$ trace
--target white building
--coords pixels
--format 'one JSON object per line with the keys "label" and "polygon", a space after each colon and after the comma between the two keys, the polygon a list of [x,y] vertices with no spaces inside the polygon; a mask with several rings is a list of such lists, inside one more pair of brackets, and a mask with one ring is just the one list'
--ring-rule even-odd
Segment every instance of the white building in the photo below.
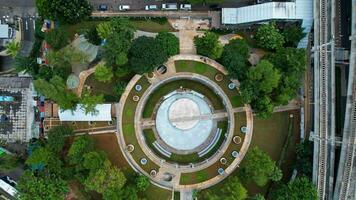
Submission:
{"label": "white building", "polygon": [[91,113],[86,114],[84,110],[80,104],[77,106],[75,110],[64,110],[58,109],[58,114],[60,121],[108,121],[112,121],[111,112],[111,104],[97,104],[95,108],[97,112],[95,114]]}

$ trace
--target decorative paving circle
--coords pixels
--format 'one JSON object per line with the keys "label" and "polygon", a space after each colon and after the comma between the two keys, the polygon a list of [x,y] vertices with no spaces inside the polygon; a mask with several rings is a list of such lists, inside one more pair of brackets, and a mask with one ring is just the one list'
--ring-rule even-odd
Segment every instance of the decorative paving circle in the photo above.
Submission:
{"label": "decorative paving circle", "polygon": [[212,118],[201,118],[204,116],[209,116],[212,112],[208,104],[204,99],[202,95],[193,91],[181,92],[174,91],[174,92],[167,94],[158,109],[156,116],[156,130],[161,140],[170,147],[176,150],[193,150],[203,144],[207,140],[213,129],[214,124]]}
{"label": "decorative paving circle", "polygon": [[196,102],[188,98],[180,98],[173,102],[169,108],[168,115],[169,120],[172,125],[176,128],[183,130],[188,130],[193,128],[199,121],[198,117],[200,116],[200,111],[199,107]]}

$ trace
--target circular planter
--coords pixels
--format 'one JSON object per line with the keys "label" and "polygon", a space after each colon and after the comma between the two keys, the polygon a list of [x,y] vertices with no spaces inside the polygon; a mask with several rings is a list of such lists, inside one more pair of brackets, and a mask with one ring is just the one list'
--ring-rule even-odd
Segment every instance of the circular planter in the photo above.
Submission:
{"label": "circular planter", "polygon": [[133,101],[138,102],[140,98],[140,97],[136,95],[134,96],[133,97]]}
{"label": "circular planter", "polygon": [[146,158],[141,158],[140,161],[141,165],[146,165],[147,163],[148,162]]}
{"label": "circular planter", "polygon": [[214,76],[216,77],[214,77],[217,82],[221,82],[224,78],[222,74],[219,73]]}
{"label": "circular planter", "polygon": [[234,136],[233,138],[233,142],[236,144],[240,144],[242,140],[240,136]]}
{"label": "circular planter", "polygon": [[227,159],[223,157],[223,158],[220,159],[220,163],[224,165],[227,164]]}
{"label": "circular planter", "polygon": [[150,172],[150,176],[155,177],[157,175],[157,171],[155,170],[151,170]]}
{"label": "circular planter", "polygon": [[128,144],[126,147],[126,150],[130,153],[134,151],[134,146],[132,144]]}

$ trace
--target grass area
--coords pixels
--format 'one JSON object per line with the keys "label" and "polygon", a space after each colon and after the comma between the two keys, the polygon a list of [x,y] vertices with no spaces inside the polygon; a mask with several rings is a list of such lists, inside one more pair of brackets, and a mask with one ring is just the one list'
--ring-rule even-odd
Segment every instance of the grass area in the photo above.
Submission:
{"label": "grass area", "polygon": [[87,85],[91,87],[92,88],[91,90],[93,95],[98,95],[103,94],[106,102],[118,102],[120,98],[121,97],[118,97],[113,94],[114,88],[116,83],[120,81],[129,82],[133,75],[131,74],[128,75],[124,77],[120,77],[120,78],[115,76],[112,78],[110,82],[105,82],[107,83],[101,82],[95,79],[94,73],[87,77],[87,78],[85,81],[85,85]]}
{"label": "grass area", "polygon": [[181,60],[179,61],[175,61],[175,65],[177,73],[178,72],[190,72],[200,74],[205,76],[209,78],[219,85],[228,97],[232,103],[233,107],[241,107],[243,106],[242,99],[239,93],[236,89],[232,90],[229,89],[228,86],[231,82],[229,78],[227,76],[223,75],[223,80],[219,82],[218,83],[215,79],[215,75],[217,74],[221,74],[221,72],[211,66],[201,62],[185,60]]}
{"label": "grass area", "polygon": [[[123,116],[121,124],[122,124],[123,128],[123,133],[126,144],[130,144],[134,145],[135,149],[131,154],[137,163],[140,163],[140,159],[146,157],[146,155],[142,150],[140,147],[135,134],[134,125],[135,121],[134,116],[135,111],[138,103],[132,100],[133,96],[137,94],[140,98],[144,92],[149,86],[150,84],[144,76],[136,83],[141,85],[143,89],[139,92],[133,89],[130,92],[125,103],[123,111],[124,116]],[[143,166],[141,165],[142,169],[149,173],[152,169],[159,170],[159,166],[149,160],[147,164]]]}
{"label": "grass area", "polygon": [[79,35],[81,32],[82,34],[83,30],[89,29],[98,25],[99,24],[103,22],[105,22],[105,20],[91,20],[89,21],[83,21],[79,23],[75,24],[64,24],[62,27],[68,34],[69,35],[72,40],[77,32]]}
{"label": "grass area", "polygon": [[144,109],[143,114],[143,118],[148,118],[152,117],[153,112],[156,105],[163,96],[175,90],[180,88],[181,86],[185,88],[191,89],[202,94],[210,100],[214,108],[214,109],[219,110],[224,109],[224,107],[221,100],[219,96],[214,93],[210,88],[198,82],[193,81],[189,80],[190,81],[184,80],[176,80],[178,81],[173,81],[162,86],[158,88],[152,93],[147,102]]}
{"label": "grass area", "polygon": [[[135,19],[131,18],[129,19],[132,25],[138,30],[150,32],[173,32],[177,31],[170,25],[168,21],[163,23],[159,23],[153,20],[147,19]],[[87,20],[89,21],[85,21],[75,24],[66,24],[61,27],[69,34],[69,35],[72,40],[77,32],[78,34],[84,32],[82,31],[93,27],[94,27],[103,22],[105,22],[108,20]]]}
{"label": "grass area", "polygon": [[130,19],[131,24],[138,30],[150,32],[173,32],[177,31],[170,25],[168,21],[161,23],[155,22],[157,21],[146,19],[148,20],[140,19],[141,20],[135,19]]}

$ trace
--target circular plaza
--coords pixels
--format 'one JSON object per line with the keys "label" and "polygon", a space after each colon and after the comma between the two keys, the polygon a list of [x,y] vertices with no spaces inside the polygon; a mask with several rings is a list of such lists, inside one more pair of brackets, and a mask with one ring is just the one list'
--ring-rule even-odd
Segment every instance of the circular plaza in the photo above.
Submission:
{"label": "circular plaza", "polygon": [[158,69],[151,73],[143,76],[135,75],[128,85],[117,106],[118,129],[117,135],[121,150],[131,167],[137,171],[149,177],[153,183],[162,187],[178,190],[183,189],[201,189],[209,187],[221,181],[236,169],[246,153],[252,137],[253,120],[251,110],[248,105],[243,105],[238,88],[238,81],[229,79],[223,66],[214,61],[204,57],[189,55],[179,55],[171,58],[165,65],[165,70]]}

